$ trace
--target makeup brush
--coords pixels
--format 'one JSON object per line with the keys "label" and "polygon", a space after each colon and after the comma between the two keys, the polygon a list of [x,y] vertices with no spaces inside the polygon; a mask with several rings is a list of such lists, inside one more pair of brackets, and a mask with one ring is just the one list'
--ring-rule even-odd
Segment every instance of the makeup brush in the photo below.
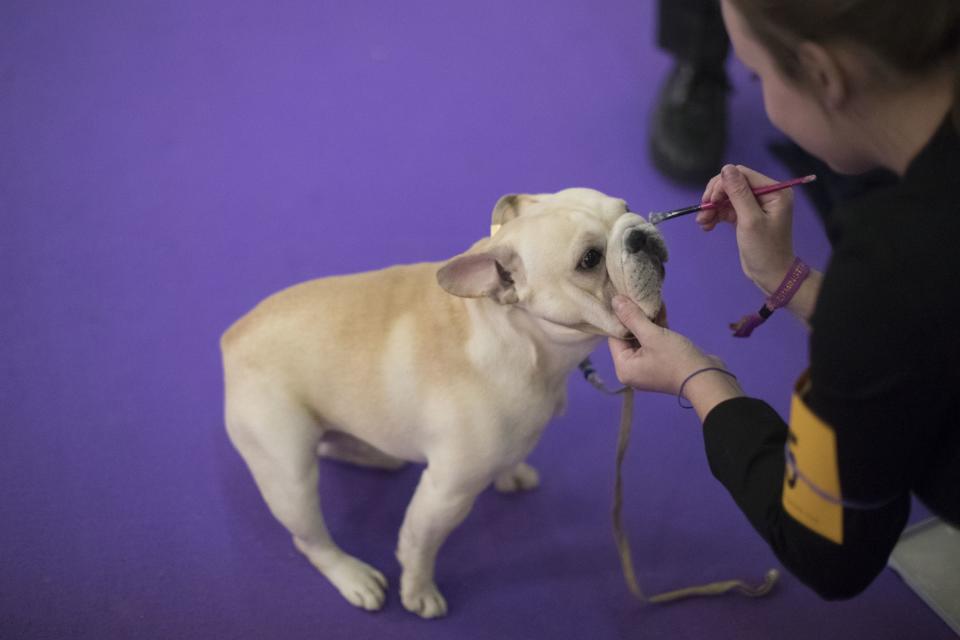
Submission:
{"label": "makeup brush", "polygon": [[[703,210],[708,210],[717,208],[730,201],[727,197],[717,202],[707,202],[679,209],[663,212],[651,212],[648,216],[648,221],[653,224],[659,224],[667,220]],[[816,180],[816,175],[809,175],[802,177],[751,189],[754,195],[759,195],[766,194],[799,185],[807,184]]]}

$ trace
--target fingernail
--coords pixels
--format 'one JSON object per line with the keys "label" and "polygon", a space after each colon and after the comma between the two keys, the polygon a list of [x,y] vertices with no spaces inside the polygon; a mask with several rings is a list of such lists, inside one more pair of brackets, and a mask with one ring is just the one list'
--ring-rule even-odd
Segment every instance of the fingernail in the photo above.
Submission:
{"label": "fingernail", "polygon": [[738,174],[736,168],[732,165],[728,164],[723,167],[721,173],[724,178],[735,178]]}
{"label": "fingernail", "polygon": [[618,312],[622,310],[625,306],[626,302],[624,297],[620,295],[616,295],[612,300],[612,305],[614,310]]}

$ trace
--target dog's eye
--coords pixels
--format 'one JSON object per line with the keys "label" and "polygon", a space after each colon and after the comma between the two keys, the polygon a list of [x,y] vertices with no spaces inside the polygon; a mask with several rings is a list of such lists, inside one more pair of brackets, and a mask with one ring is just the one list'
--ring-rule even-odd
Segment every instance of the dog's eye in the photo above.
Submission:
{"label": "dog's eye", "polygon": [[582,257],[578,265],[578,269],[585,271],[594,269],[602,261],[603,257],[602,252],[596,249],[589,249]]}

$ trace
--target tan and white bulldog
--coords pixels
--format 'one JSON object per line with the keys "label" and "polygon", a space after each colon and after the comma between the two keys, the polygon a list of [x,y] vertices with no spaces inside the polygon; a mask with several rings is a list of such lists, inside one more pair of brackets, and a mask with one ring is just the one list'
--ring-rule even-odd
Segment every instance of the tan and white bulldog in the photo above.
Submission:
{"label": "tan and white bulldog", "polygon": [[318,455],[370,466],[395,468],[407,461],[426,464],[401,528],[396,554],[402,566],[401,597],[405,608],[428,619],[446,614],[447,605],[434,581],[436,556],[447,535],[465,518],[478,494],[492,483],[502,492],[536,487],[538,473],[524,462],[550,419],[564,407],[567,375],[607,336],[627,336],[610,307],[615,293],[628,294],[651,319],[660,314],[665,244],[656,228],[628,209],[625,202],[588,189],[568,189],[555,194],[503,196],[493,211],[493,234],[446,263],[424,263],[306,282],[272,295],[228,329],[221,341],[225,374],[225,413],[228,436],[245,460],[272,514],[291,532],[294,544],[351,604],[373,611],[383,606],[387,582],[379,571],[341,550],[331,538],[321,514],[318,492]]}

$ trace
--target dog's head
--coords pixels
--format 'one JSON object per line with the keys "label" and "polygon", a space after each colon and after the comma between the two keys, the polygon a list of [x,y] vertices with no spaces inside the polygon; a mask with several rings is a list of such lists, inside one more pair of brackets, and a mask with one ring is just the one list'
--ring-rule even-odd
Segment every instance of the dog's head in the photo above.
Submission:
{"label": "dog's head", "polygon": [[623,337],[629,334],[612,311],[611,300],[618,293],[632,298],[649,318],[664,321],[661,291],[667,252],[662,236],[654,226],[630,211],[625,202],[594,190],[577,188],[564,190],[554,194],[503,196],[493,211],[492,235],[475,244],[468,252],[451,260],[438,271],[438,282],[447,291],[460,297],[488,297],[502,304],[517,305],[535,317],[552,324],[590,334]]}

